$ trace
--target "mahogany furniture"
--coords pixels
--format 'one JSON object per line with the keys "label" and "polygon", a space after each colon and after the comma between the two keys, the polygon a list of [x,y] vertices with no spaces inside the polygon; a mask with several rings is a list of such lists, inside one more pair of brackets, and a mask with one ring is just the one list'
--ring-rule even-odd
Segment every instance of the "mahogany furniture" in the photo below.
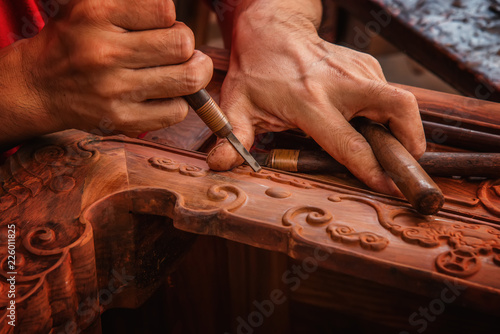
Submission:
{"label": "mahogany furniture", "polygon": [[359,31],[358,38],[368,38],[371,30],[383,37],[463,93],[472,97],[500,102],[500,53],[498,47],[500,40],[500,6],[498,0],[446,0],[442,1],[424,0],[416,1],[394,0],[334,0],[337,4],[361,20],[365,25],[365,31]]}
{"label": "mahogany furniture", "polygon": [[[170,328],[171,332],[286,332],[324,332],[335,327],[375,332],[400,331],[415,332],[419,329],[485,332],[499,330],[500,300],[500,179],[435,178],[446,199],[443,209],[434,216],[421,216],[406,201],[367,190],[348,175],[303,175],[266,169],[256,174],[246,165],[227,172],[213,172],[207,169],[204,153],[189,150],[210,146],[210,134],[201,121],[190,115],[186,121],[169,129],[148,134],[148,141],[119,136],[103,137],[72,130],[45,136],[26,145],[0,167],[0,251],[2,255],[0,292],[1,318],[0,333],[70,333],[77,332],[100,333],[101,313],[112,308],[138,308],[169,275],[169,286],[164,289],[171,313],[184,321],[182,329]],[[423,118],[428,122],[449,126],[454,131],[470,129],[487,136],[500,130],[500,104],[410,88],[418,97]],[[9,277],[6,231],[11,223],[16,225],[16,327],[7,325]],[[208,90],[216,98],[227,60],[222,52],[206,49],[213,57],[216,68],[214,80]],[[430,136],[431,149],[461,150],[445,146],[449,137]],[[432,311],[428,319],[419,314],[420,306]],[[195,235],[215,236],[196,241]],[[174,144],[177,148],[159,142]]]}

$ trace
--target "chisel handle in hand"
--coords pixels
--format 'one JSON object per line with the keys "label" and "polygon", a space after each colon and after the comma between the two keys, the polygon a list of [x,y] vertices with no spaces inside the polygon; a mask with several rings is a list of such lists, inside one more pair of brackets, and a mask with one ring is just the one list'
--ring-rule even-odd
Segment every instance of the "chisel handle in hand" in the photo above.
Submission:
{"label": "chisel handle in hand", "polygon": [[197,114],[216,136],[223,138],[227,137],[232,131],[232,127],[228,120],[220,108],[205,89],[203,89],[194,94],[184,96],[184,98]]}
{"label": "chisel handle in hand", "polygon": [[232,127],[228,120],[220,108],[205,89],[203,89],[194,94],[184,96],[184,98],[202,120],[210,129],[214,134],[221,138],[227,138],[228,141],[255,172],[259,172],[261,169],[260,165],[256,161],[233,133],[232,131]]}

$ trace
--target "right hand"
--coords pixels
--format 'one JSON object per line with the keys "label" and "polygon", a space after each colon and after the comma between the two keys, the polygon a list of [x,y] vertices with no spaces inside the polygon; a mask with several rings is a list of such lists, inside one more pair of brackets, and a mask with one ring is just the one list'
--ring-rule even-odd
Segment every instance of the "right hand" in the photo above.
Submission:
{"label": "right hand", "polygon": [[148,0],[140,1],[118,0],[75,0],[62,7],[38,35],[21,45],[28,89],[36,91],[38,106],[49,114],[55,131],[70,128],[76,128],[88,131],[96,129],[105,119],[114,132],[135,136],[142,132],[166,127],[185,119],[189,105],[180,96],[194,93],[207,85],[212,76],[212,63],[209,57],[194,49],[194,37],[192,32],[184,23],[176,22],[175,8],[172,0]]}

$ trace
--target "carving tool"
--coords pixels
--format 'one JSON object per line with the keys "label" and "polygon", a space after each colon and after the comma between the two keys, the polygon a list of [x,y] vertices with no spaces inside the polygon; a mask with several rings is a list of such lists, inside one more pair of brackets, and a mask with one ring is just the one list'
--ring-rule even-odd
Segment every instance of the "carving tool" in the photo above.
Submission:
{"label": "carving tool", "polygon": [[[500,178],[500,153],[478,153],[446,152],[427,152],[417,161],[427,173],[431,175],[446,176],[468,176]],[[252,152],[258,163],[267,167],[278,169],[285,171],[308,173],[345,173],[349,172],[347,168],[338,162],[325,151],[304,150],[274,149],[267,153],[256,153]]]}
{"label": "carving tool", "polygon": [[184,98],[197,114],[210,129],[216,135],[220,138],[226,138],[241,156],[250,166],[255,172],[259,172],[262,169],[254,158],[246,149],[232,132],[233,128],[222,111],[205,89],[203,89],[196,93],[184,97]]}

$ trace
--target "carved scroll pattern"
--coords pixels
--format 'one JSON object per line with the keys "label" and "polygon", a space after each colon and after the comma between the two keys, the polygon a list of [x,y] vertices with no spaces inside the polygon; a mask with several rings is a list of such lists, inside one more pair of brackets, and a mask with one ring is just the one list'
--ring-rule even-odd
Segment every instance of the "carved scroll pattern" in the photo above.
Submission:
{"label": "carved scroll pattern", "polygon": [[[500,217],[500,179],[495,181],[491,180],[487,181],[480,185],[477,191],[478,198],[461,198],[451,195],[445,194],[446,201],[452,203],[467,207],[476,207],[481,202],[489,212],[498,217]],[[233,169],[232,172],[240,174],[245,174],[253,177],[267,179],[279,183],[290,185],[298,188],[311,189],[315,188],[338,191],[336,188],[325,184],[303,181],[280,173],[268,171],[263,171],[256,173],[248,166],[240,166]]]}
{"label": "carved scroll pattern", "polygon": [[330,222],[333,218],[332,214],[327,210],[321,208],[309,206],[300,206],[289,209],[284,215],[282,219],[283,226],[295,226],[299,220],[299,216],[303,214],[305,215],[304,221],[308,224],[314,226],[321,226],[326,224]]}
{"label": "carved scroll pattern", "polygon": [[224,209],[231,212],[239,208],[246,202],[247,198],[247,194],[242,190],[238,187],[230,184],[224,184],[220,185],[214,185],[209,188],[207,192],[207,196],[211,201],[221,202],[226,201],[229,197],[229,193],[234,195],[235,199],[227,203],[224,203],[220,208]]}
{"label": "carved scroll pattern", "polygon": [[168,158],[152,157],[148,161],[152,166],[158,169],[171,172],[178,172],[183,175],[194,177],[202,177],[207,175],[208,171],[197,166],[190,165],[183,163],[178,162]]}
{"label": "carved scroll pattern", "polygon": [[496,216],[500,216],[500,179],[496,180],[497,181],[490,180],[483,182],[478,189],[477,194],[481,202],[486,208],[489,211]]}
{"label": "carved scroll pattern", "polygon": [[79,142],[72,146],[67,146],[49,145],[39,148],[32,153],[32,158],[27,162],[22,162],[19,156],[16,155],[10,158],[5,164],[5,176],[0,184],[0,212],[6,211],[11,208],[24,202],[29,198],[37,196],[43,189],[47,188],[56,193],[71,191],[75,185],[75,179],[73,176],[75,169],[89,163],[97,158],[98,152],[91,147],[90,140],[86,139]]}
{"label": "carved scroll pattern", "polygon": [[[345,195],[347,196],[332,196],[328,199],[335,202],[349,200],[364,203],[375,209],[380,224],[393,234],[400,237],[405,242],[428,248],[434,248],[439,246],[444,242],[452,249],[437,256],[435,264],[438,271],[458,277],[468,277],[478,272],[482,267],[481,256],[492,256],[493,262],[500,267],[500,230],[486,225],[469,224],[432,216],[422,216],[406,208],[394,208],[362,197]],[[401,226],[394,221],[398,216],[412,216],[412,221],[421,221],[413,226]]]}
{"label": "carved scroll pattern", "polygon": [[331,225],[327,227],[327,231],[332,239],[332,240],[341,242],[347,244],[359,244],[363,248],[369,250],[376,251],[380,251],[386,248],[389,243],[388,239],[372,232],[357,232],[352,228],[348,226],[342,225],[334,226],[336,225]]}
{"label": "carved scroll pattern", "polygon": [[[22,332],[25,325],[31,331],[38,328],[38,332],[44,332],[44,326],[59,327],[65,328],[66,323],[59,323],[57,319],[66,319],[67,322],[74,321],[80,328],[84,328],[94,321],[99,311],[86,312],[85,315],[78,313],[78,308],[86,298],[92,303],[89,307],[98,307],[98,300],[93,298],[97,289],[97,281],[92,228],[90,224],[76,221],[70,224],[63,224],[52,222],[40,223],[3,220],[0,228],[4,231],[10,223],[16,225],[16,244],[15,267],[11,267],[8,261],[7,246],[7,238],[0,239],[0,275],[4,277],[0,282],[0,290],[6,291],[10,288],[6,280],[15,272],[16,286],[16,305],[24,305],[17,312],[16,330]],[[0,298],[0,318],[5,318],[7,311],[4,307],[10,302],[6,293],[1,293]],[[76,314],[81,316],[77,319],[73,319]],[[37,323],[38,327],[33,327],[33,322]]]}
{"label": "carved scroll pattern", "polygon": [[345,243],[346,244],[356,244],[367,250],[377,251],[382,250],[387,247],[389,241],[383,237],[371,232],[356,232],[353,228],[343,225],[338,225],[332,222],[334,219],[333,215],[327,210],[322,208],[310,206],[299,206],[287,210],[282,219],[283,226],[290,226],[300,233],[304,222],[309,225],[315,227],[323,227],[325,232],[329,235],[332,241]]}
{"label": "carved scroll pattern", "polygon": [[239,174],[245,174],[249,175],[253,177],[264,179],[268,179],[275,182],[283,184],[287,184],[295,187],[307,189],[311,189],[316,186],[311,183],[301,180],[282,174],[274,172],[263,170],[259,172],[255,172],[248,166],[238,166],[231,171]]}

